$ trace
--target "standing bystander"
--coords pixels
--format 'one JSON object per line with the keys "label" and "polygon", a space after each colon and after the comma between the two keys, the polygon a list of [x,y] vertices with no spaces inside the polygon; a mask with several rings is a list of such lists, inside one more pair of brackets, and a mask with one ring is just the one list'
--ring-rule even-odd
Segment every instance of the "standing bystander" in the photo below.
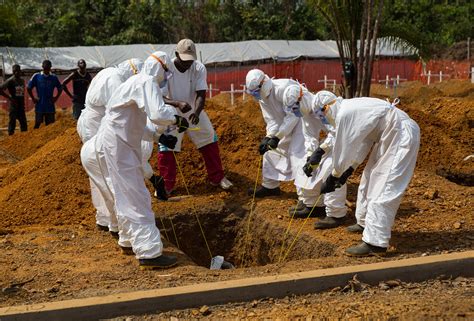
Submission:
{"label": "standing bystander", "polygon": [[[6,97],[10,102],[9,116],[8,133],[9,135],[13,135],[15,130],[16,124],[16,120],[18,120],[20,124],[21,131],[27,131],[27,122],[25,112],[24,93],[25,87],[25,83],[21,76],[21,67],[17,64],[13,64],[12,69],[13,75],[3,83],[0,87],[0,95]],[[8,88],[9,95],[3,91]]]}
{"label": "standing bystander", "polygon": [[[204,110],[207,86],[207,71],[205,66],[199,61],[197,61],[196,48],[194,42],[189,39],[182,39],[177,45],[175,54],[176,56],[169,67],[170,71],[173,75],[168,81],[167,92],[165,99],[165,103],[177,107],[177,112],[179,115],[189,119],[190,123],[190,130],[187,134],[191,140],[196,146],[202,155],[210,183],[225,190],[230,189],[233,185],[224,175],[216,134],[209,118],[207,114]],[[158,162],[160,173],[164,178],[167,192],[172,193],[176,180],[176,163],[175,152],[181,151],[181,144],[184,133],[180,133],[175,129],[173,135],[177,136],[178,140],[175,148],[171,149],[161,144],[159,145]],[[181,112],[185,107],[190,110],[189,114]]]}
{"label": "standing bystander", "polygon": [[[55,122],[55,103],[59,97],[62,91],[62,86],[57,76],[51,73],[52,63],[48,60],[44,60],[42,64],[42,71],[34,74],[28,83],[27,88],[29,95],[35,104],[35,122],[34,129],[39,128],[41,124],[44,120],[46,126]],[[36,86],[37,98],[33,95],[33,90]],[[52,96],[56,87],[57,91],[56,96]]]}
{"label": "standing bystander", "polygon": [[[86,63],[84,59],[80,59],[77,63],[78,69],[73,72],[67,77],[63,80],[62,86],[65,93],[72,99],[73,105],[73,117],[76,121],[80,116],[82,111],[85,107],[85,100],[87,91],[92,79],[91,75],[86,69]],[[72,95],[66,85],[72,80],[73,84],[73,93]]]}

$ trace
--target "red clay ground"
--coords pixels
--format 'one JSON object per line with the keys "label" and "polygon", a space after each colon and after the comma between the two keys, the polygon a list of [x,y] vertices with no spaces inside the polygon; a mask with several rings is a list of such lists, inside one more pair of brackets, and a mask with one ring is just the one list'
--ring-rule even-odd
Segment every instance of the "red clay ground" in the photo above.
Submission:
{"label": "red clay ground", "polygon": [[374,286],[356,282],[354,287],[335,288],[325,293],[286,297],[282,299],[267,298],[250,302],[229,304],[217,306],[204,306],[194,309],[180,310],[157,314],[116,318],[112,321],[161,320],[217,319],[248,320],[343,320],[442,320],[472,320],[474,316],[474,280],[460,277],[453,280],[445,279],[428,281],[420,283],[405,283],[394,280]]}
{"label": "red clay ground", "polygon": [[[452,81],[425,87],[417,83],[405,83],[399,89],[402,102],[400,106],[416,120],[422,129],[422,143],[415,175],[402,202],[394,227],[389,257],[354,259],[342,255],[345,248],[359,241],[360,236],[347,234],[343,227],[327,231],[315,231],[312,226],[316,219],[309,219],[286,262],[279,264],[282,235],[288,224],[287,207],[295,202],[294,187],[289,183],[283,184],[284,196],[258,201],[247,236],[247,217],[250,201],[245,190],[254,184],[259,157],[255,146],[264,134],[263,120],[256,104],[249,100],[230,107],[228,97],[221,95],[209,100],[206,107],[220,138],[221,153],[227,175],[236,184],[233,192],[221,192],[207,183],[204,166],[196,149],[187,141],[183,152],[177,155],[193,198],[185,198],[179,202],[152,202],[161,228],[164,223],[163,236],[179,246],[198,264],[208,265],[209,257],[194,216],[200,216],[213,255],[221,254],[243,269],[212,271],[198,265],[185,255],[180,253],[178,267],[164,271],[139,271],[135,258],[122,255],[110,235],[95,230],[94,210],[91,206],[88,181],[79,160],[80,142],[73,123],[68,116],[60,117],[55,124],[9,137],[0,137],[0,265],[3,272],[0,277],[0,306],[5,306],[92,296],[221,280],[398,259],[470,249],[474,248],[473,187],[456,184],[437,174],[453,173],[465,180],[473,176],[474,160],[462,161],[474,151],[474,86],[466,82]],[[350,182],[349,201],[354,202],[359,177],[355,176]],[[294,237],[303,221],[293,222],[286,244]],[[377,96],[390,96],[391,91],[379,86],[374,91]],[[186,195],[181,179],[175,195]],[[167,243],[166,251],[176,252],[174,245]],[[353,223],[353,209],[351,209],[347,225]],[[178,240],[174,237],[173,226]]]}

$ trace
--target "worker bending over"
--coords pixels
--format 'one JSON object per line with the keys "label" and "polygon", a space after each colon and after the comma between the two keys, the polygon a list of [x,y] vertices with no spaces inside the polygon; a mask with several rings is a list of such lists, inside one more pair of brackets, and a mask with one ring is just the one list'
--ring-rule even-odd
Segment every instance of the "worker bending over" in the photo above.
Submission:
{"label": "worker bending over", "polygon": [[96,150],[103,152],[108,172],[110,176],[110,187],[113,191],[115,196],[115,205],[119,226],[119,246],[124,247],[131,247],[137,259],[141,268],[163,268],[175,265],[177,261],[176,257],[162,255],[163,247],[160,234],[155,222],[155,216],[151,207],[151,197],[145,185],[142,166],[141,143],[143,137],[147,119],[158,125],[165,126],[176,124],[179,131],[186,130],[185,123],[177,113],[176,109],[164,103],[161,90],[171,76],[169,68],[170,60],[164,52],[155,52],[147,58],[140,73],[133,76],[115,90],[107,105],[108,109],[97,135]]}
{"label": "worker bending over", "polygon": [[[296,84],[286,88],[283,95],[283,103],[287,111],[302,119],[305,151],[307,157],[304,157],[302,166],[296,171],[304,174],[296,175],[295,184],[301,191],[300,202],[297,206],[302,206],[305,213],[309,213],[313,205],[318,199],[323,202],[326,207],[321,220],[317,221],[314,226],[317,229],[324,229],[336,227],[344,223],[347,212],[347,207],[345,206],[347,187],[344,183],[340,189],[338,189],[321,197],[320,190],[324,179],[329,176],[332,169],[332,163],[333,159],[330,146],[333,144],[334,137],[333,136],[334,129],[328,123],[323,123],[321,119],[310,112],[315,96],[304,88],[301,84]],[[319,139],[322,132],[327,132],[327,137],[321,145]]]}
{"label": "worker bending over", "polygon": [[391,229],[403,195],[413,175],[420,143],[420,130],[417,124],[403,111],[396,107],[397,102],[391,103],[380,99],[366,97],[347,99],[336,97],[333,93],[326,91],[321,91],[316,94],[311,111],[335,127],[335,139],[333,149],[333,170],[322,186],[321,193],[332,192],[344,183],[369,152],[372,149],[363,173],[358,191],[356,210],[357,224],[348,227],[349,232],[363,232],[362,240],[360,244],[348,248],[345,253],[351,256],[383,255],[386,253],[391,235]]}

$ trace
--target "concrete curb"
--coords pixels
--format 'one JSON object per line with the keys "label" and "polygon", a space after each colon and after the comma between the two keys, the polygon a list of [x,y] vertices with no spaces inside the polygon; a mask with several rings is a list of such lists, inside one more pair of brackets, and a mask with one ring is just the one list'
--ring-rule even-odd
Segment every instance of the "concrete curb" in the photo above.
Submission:
{"label": "concrete curb", "polygon": [[339,286],[344,286],[356,273],[360,281],[371,284],[376,284],[382,280],[399,279],[406,282],[422,281],[442,275],[474,277],[474,251],[462,252],[370,264],[327,269],[262,277],[201,284],[171,288],[126,293],[115,295],[11,307],[0,309],[0,321],[18,320],[93,320],[128,315],[149,313],[209,305],[222,304],[232,302],[248,301],[265,297],[282,297],[292,294],[303,294],[319,292]]}

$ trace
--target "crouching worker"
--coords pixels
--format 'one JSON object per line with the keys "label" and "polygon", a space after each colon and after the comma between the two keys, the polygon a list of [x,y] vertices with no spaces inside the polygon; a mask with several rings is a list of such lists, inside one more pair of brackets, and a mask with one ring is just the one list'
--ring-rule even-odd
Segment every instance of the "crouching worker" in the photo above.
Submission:
{"label": "crouching worker", "polygon": [[[332,169],[332,159],[331,146],[333,142],[333,129],[330,125],[323,123],[320,117],[311,112],[313,103],[315,96],[299,84],[286,87],[283,96],[283,103],[286,109],[303,121],[304,146],[307,157],[304,157],[301,166],[298,170],[299,175],[296,175],[295,184],[298,188],[300,200],[294,213],[294,217],[300,217],[305,218],[320,208],[318,203],[322,201],[325,206],[325,211],[320,215],[315,215],[323,218],[314,224],[315,229],[324,229],[333,228],[342,225],[346,219],[347,209],[345,204],[347,188],[345,184],[340,188],[323,196],[320,193],[321,186],[325,178],[328,177]],[[322,131],[328,133],[326,140],[321,145],[319,142],[320,135]],[[297,215],[301,213],[305,215]]]}
{"label": "crouching worker", "polygon": [[420,130],[417,124],[403,111],[395,107],[396,102],[392,103],[379,99],[366,97],[348,99],[344,99],[326,91],[319,91],[316,96],[313,106],[313,112],[317,113],[335,128],[335,139],[333,149],[333,167],[332,172],[322,186],[321,193],[328,193],[333,191],[343,184],[372,148],[367,164],[362,175],[358,191],[356,210],[357,224],[347,228],[350,232],[363,232],[361,244],[347,248],[346,254],[352,256],[385,255],[391,235],[391,229],[404,192],[408,185],[414,172],[420,141]]}
{"label": "crouching worker", "polygon": [[[285,89],[292,85],[298,85],[296,81],[289,79],[272,79],[262,71],[258,69],[252,69],[247,73],[246,80],[246,84],[247,92],[251,95],[258,101],[266,126],[266,135],[259,144],[258,150],[262,158],[262,185],[257,188],[255,192],[255,196],[260,198],[269,196],[280,195],[280,181],[293,181],[297,175],[297,170],[305,154],[304,140],[301,120],[291,112],[286,110],[283,102]],[[249,188],[248,194],[253,196],[254,188]]]}
{"label": "crouching worker", "polygon": [[140,73],[131,77],[116,89],[107,105],[107,112],[102,121],[97,137],[97,147],[103,151],[110,179],[110,186],[115,196],[115,206],[119,227],[119,246],[124,247],[131,247],[142,269],[165,268],[175,265],[178,260],[173,256],[166,256],[162,254],[163,245],[161,241],[160,233],[155,223],[155,216],[151,207],[151,198],[145,184],[142,166],[141,143],[144,134],[147,118],[155,124],[165,126],[178,123],[182,125],[181,118],[173,107],[164,104],[160,87],[166,86],[166,82],[170,75],[168,67],[170,60],[164,52],[155,52],[147,58]]}

